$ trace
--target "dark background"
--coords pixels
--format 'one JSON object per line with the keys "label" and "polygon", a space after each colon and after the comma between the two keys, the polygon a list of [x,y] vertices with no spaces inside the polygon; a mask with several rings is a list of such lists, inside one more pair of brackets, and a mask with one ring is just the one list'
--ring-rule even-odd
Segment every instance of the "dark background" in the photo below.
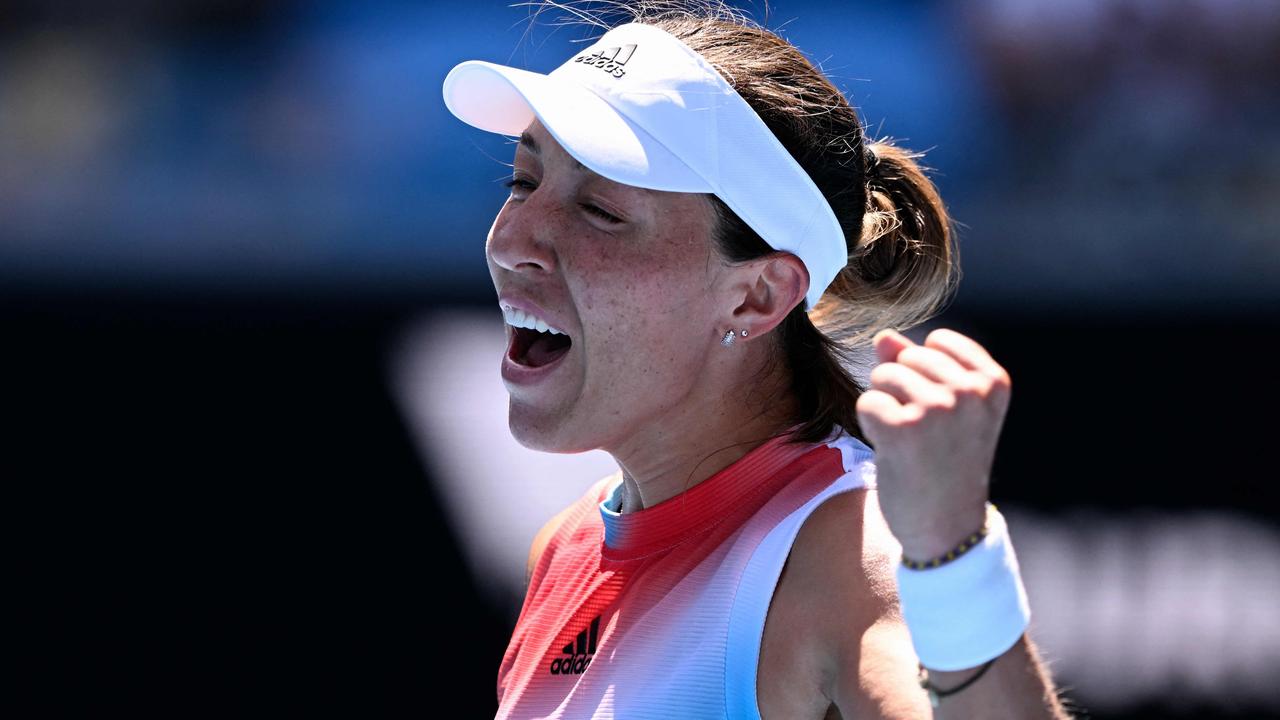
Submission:
{"label": "dark background", "polygon": [[[420,3],[188,3],[0,3],[0,396],[8,421],[0,460],[15,566],[18,686],[32,716],[124,714],[163,717],[303,714],[492,716],[496,668],[514,618],[479,591],[428,467],[413,445],[387,379],[387,357],[397,332],[421,313],[493,307],[480,247],[501,195],[505,145],[451,120],[439,101],[439,81],[454,62],[475,57],[551,69],[575,31],[525,33],[525,9]],[[979,2],[773,3],[769,20],[840,79],[872,123],[925,149],[962,228],[966,281],[939,322],[979,339],[1014,376],[1015,395],[996,466],[995,500],[1047,514],[1223,511],[1276,529],[1280,500],[1273,489],[1280,299],[1277,196],[1280,144],[1274,127],[1278,14],[1246,3],[1170,3],[1162,13],[1135,2],[1102,3],[1105,13]],[[1192,703],[1151,696],[1124,708],[1087,707],[1094,718],[1280,717],[1277,704],[1235,703],[1228,692]]]}

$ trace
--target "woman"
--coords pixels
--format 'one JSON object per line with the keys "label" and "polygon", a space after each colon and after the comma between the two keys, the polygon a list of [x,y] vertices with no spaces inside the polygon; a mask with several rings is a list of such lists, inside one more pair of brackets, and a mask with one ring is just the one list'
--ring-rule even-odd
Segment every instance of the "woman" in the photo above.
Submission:
{"label": "woman", "polygon": [[[935,330],[922,346],[887,328],[912,326],[935,312],[953,286],[955,255],[943,204],[907,151],[863,138],[860,120],[841,94],[789,44],[716,4],[679,8],[635,6],[630,17],[547,76],[480,62],[462,63],[445,79],[445,102],[459,118],[482,129],[519,137],[508,199],[492,226],[485,251],[510,336],[501,371],[510,394],[510,430],[526,446],[552,452],[609,451],[621,467],[545,525],[530,549],[528,593],[498,676],[499,718],[583,718],[1066,717],[1028,640],[1025,596],[1001,517],[986,503],[988,474],[1009,394],[1009,376],[976,342],[953,331]],[[862,389],[840,360],[872,334],[879,363]]]}

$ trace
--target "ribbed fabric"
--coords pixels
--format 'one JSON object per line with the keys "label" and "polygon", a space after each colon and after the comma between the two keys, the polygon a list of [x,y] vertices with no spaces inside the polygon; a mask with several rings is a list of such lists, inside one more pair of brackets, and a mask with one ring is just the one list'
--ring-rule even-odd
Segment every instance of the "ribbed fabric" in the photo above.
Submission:
{"label": "ribbed fabric", "polygon": [[643,720],[647,718],[758,718],[755,693],[757,664],[765,616],[782,567],[802,523],[821,502],[837,493],[861,487],[874,476],[870,449],[842,431],[825,444],[797,444],[774,438],[723,470],[677,496],[634,513],[617,513],[622,483],[620,473],[597,482],[567,512],[534,568],[525,601],[498,674],[499,720],[542,718]]}

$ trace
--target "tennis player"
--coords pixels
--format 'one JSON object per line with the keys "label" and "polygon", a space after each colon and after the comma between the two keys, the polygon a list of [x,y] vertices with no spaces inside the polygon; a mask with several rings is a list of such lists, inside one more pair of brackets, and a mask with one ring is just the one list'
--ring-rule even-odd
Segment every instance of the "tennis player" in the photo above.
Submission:
{"label": "tennis player", "polygon": [[[865,138],[860,120],[843,95],[790,44],[717,3],[633,5],[631,15],[547,75],[479,61],[458,64],[444,81],[445,103],[458,118],[480,129],[518,138],[508,199],[490,229],[485,252],[510,339],[501,371],[510,395],[510,430],[524,446],[552,452],[608,451],[621,467],[548,522],[532,543],[527,594],[498,675],[499,718],[1019,718],[1067,718],[1027,633],[1027,600],[1003,517],[988,502],[988,475],[1010,395],[1010,376],[977,342],[952,330],[934,330],[921,345],[896,332],[934,315],[954,287],[957,256],[942,201],[907,150]],[[845,369],[848,352],[872,344],[878,360],[864,388]]]}

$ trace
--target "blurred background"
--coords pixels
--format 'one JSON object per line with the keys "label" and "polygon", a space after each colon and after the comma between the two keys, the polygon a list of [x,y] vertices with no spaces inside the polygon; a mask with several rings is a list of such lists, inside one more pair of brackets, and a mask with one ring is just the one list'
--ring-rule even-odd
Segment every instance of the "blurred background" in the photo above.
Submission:
{"label": "blurred background", "polygon": [[[492,716],[497,667],[521,599],[524,555],[537,526],[613,467],[608,457],[530,454],[509,439],[498,367],[503,331],[482,255],[485,234],[503,199],[510,142],[464,126],[443,108],[440,81],[457,61],[482,59],[550,71],[590,32],[528,22],[529,9],[497,3],[151,0],[106,3],[0,0],[0,398],[6,418],[0,461],[11,547],[15,675],[27,716],[320,714]],[[954,303],[934,322],[975,336],[1014,376],[1016,389],[995,469],[994,498],[1009,517],[1032,597],[1035,634],[1067,694],[1094,718],[1280,718],[1280,503],[1274,457],[1280,389],[1280,4],[1269,0],[780,0],[743,6],[800,47],[844,89],[875,133],[923,151],[961,229],[962,284]]]}

